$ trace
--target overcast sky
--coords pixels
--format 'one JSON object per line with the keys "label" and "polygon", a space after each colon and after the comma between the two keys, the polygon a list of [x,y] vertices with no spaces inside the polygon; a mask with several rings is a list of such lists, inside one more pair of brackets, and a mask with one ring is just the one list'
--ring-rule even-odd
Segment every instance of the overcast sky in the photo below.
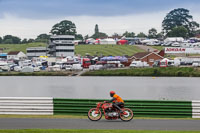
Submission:
{"label": "overcast sky", "polygon": [[147,33],[150,28],[155,28],[159,31],[161,31],[161,24],[164,18],[169,11],[178,8],[186,8],[190,10],[190,14],[193,15],[195,21],[200,22],[200,0],[0,0],[0,36],[3,36],[9,34],[21,37],[22,38],[34,38],[38,35],[42,33],[49,33],[53,25],[65,19],[73,21],[77,27],[77,32],[84,35],[88,34],[92,35],[94,32],[95,23],[99,25],[99,30],[108,34],[111,35],[115,32],[121,34],[126,31],[138,33],[141,32]]}

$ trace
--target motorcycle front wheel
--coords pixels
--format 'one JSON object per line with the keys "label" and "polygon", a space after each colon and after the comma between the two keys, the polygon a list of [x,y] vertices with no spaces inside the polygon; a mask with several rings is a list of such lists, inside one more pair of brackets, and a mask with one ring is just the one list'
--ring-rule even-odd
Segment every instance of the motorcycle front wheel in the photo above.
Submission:
{"label": "motorcycle front wheel", "polygon": [[126,108],[122,110],[124,111],[122,112],[125,112],[120,114],[120,118],[122,121],[126,121],[127,122],[131,120],[132,120],[134,115],[132,110],[127,108]]}
{"label": "motorcycle front wheel", "polygon": [[99,121],[102,117],[102,115],[101,110],[94,108],[93,108],[89,110],[88,113],[88,118],[92,121]]}

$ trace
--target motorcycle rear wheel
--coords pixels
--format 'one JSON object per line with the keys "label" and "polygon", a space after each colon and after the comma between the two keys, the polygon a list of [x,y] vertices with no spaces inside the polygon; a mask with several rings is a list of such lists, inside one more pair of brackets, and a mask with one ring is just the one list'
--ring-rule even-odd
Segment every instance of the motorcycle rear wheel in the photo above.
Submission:
{"label": "motorcycle rear wheel", "polygon": [[88,113],[88,118],[92,121],[99,121],[102,117],[102,115],[101,110],[94,108],[93,108],[89,110]]}
{"label": "motorcycle rear wheel", "polygon": [[128,114],[126,115],[125,116],[122,112],[119,117],[120,117],[121,120],[127,122],[132,120],[134,116],[133,111],[131,109],[127,108],[126,108],[122,110]]}

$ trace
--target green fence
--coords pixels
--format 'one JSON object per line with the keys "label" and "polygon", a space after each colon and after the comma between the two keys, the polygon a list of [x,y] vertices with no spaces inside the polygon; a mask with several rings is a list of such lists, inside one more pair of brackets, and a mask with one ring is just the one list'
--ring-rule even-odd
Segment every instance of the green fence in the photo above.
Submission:
{"label": "green fence", "polygon": [[[166,101],[146,100],[125,100],[125,107],[132,109],[136,117],[153,117],[180,118],[191,118],[192,116],[192,102],[190,101]],[[54,100],[53,98],[54,106],[54,114],[57,115],[83,115],[87,115],[88,110],[91,108],[96,107],[96,103],[99,102],[105,101],[106,100],[81,99],[67,99],[55,98]]]}

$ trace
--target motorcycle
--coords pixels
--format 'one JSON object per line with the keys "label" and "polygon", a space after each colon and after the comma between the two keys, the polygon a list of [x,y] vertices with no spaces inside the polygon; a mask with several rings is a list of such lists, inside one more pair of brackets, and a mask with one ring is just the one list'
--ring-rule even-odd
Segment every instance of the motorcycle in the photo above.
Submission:
{"label": "motorcycle", "polygon": [[[120,113],[120,111],[114,107],[113,107],[112,103],[105,103],[107,102],[101,103],[102,102],[98,103],[97,102],[97,107],[95,108],[90,109],[88,112],[88,118],[92,121],[99,121],[102,117],[102,112],[103,111],[105,118],[105,119],[110,120],[114,120],[121,119],[123,121],[128,121],[132,120],[134,115],[132,110],[128,108],[124,108],[124,106],[121,106],[121,111],[122,109],[123,113]],[[102,109],[102,111],[100,110]]]}

